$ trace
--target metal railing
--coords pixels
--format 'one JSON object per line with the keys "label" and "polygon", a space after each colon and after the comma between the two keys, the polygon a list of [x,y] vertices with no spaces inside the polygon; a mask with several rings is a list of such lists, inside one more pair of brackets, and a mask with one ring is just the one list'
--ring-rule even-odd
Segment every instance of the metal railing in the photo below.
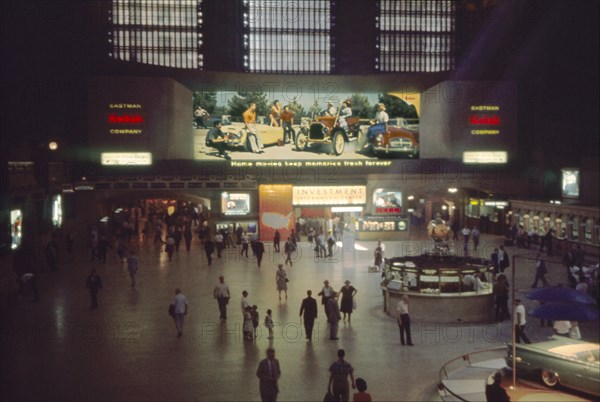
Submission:
{"label": "metal railing", "polygon": [[448,371],[447,369],[449,365],[460,360],[467,362],[465,366],[469,367],[473,365],[471,357],[475,355],[479,355],[485,353],[489,353],[502,351],[506,351],[506,346],[500,346],[488,349],[480,350],[466,354],[461,355],[445,363],[440,369],[438,375],[438,392],[443,392],[448,393],[454,397],[462,401],[469,402],[459,395],[455,393],[449,388],[444,384],[443,379],[448,378]]}

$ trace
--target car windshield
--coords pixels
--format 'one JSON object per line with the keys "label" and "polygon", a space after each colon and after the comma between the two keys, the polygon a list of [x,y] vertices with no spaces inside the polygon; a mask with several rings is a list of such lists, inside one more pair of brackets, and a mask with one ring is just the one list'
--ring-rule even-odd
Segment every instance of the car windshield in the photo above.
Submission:
{"label": "car windshield", "polygon": [[572,358],[582,361],[593,363],[598,363],[600,360],[600,345],[596,344],[588,343],[581,344],[565,345],[549,349],[549,352],[557,354],[565,357]]}

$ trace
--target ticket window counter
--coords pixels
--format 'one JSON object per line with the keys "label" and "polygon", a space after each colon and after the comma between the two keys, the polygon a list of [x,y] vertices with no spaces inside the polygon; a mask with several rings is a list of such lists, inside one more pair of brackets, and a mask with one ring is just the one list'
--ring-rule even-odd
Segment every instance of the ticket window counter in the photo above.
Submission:
{"label": "ticket window counter", "polygon": [[258,221],[245,221],[239,222],[227,221],[225,222],[220,222],[216,224],[216,231],[218,232],[224,229],[229,233],[233,235],[236,233],[238,227],[241,227],[246,233],[250,234],[254,234],[254,233],[258,234]]}

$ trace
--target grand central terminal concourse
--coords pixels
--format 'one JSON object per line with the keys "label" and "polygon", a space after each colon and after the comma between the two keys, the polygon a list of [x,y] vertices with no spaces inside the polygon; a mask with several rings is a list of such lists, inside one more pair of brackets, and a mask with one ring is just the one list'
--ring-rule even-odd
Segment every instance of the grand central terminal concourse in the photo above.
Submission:
{"label": "grand central terminal concourse", "polygon": [[0,401],[596,401],[600,399],[600,208],[598,15],[600,2],[588,0],[161,0],[21,1],[1,1],[2,90],[0,164]]}

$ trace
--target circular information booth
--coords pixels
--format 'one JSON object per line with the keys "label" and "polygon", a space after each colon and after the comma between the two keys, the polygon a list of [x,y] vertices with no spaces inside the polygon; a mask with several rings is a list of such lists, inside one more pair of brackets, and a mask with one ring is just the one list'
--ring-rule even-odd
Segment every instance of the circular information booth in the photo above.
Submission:
{"label": "circular information booth", "polygon": [[410,298],[410,314],[412,319],[424,322],[457,323],[492,322],[494,317],[494,298],[492,290],[492,267],[490,261],[479,258],[438,255],[433,253],[416,256],[398,257],[385,259],[382,287],[385,311],[390,315],[395,316],[396,306],[402,295],[407,294]]}

